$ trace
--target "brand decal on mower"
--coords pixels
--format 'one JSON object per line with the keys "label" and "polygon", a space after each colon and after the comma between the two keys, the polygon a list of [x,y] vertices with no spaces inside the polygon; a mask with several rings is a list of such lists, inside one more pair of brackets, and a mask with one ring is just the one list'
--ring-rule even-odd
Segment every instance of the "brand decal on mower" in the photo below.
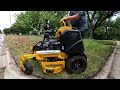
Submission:
{"label": "brand decal on mower", "polygon": [[49,73],[53,73],[54,71],[55,70],[50,70],[46,69],[46,72]]}

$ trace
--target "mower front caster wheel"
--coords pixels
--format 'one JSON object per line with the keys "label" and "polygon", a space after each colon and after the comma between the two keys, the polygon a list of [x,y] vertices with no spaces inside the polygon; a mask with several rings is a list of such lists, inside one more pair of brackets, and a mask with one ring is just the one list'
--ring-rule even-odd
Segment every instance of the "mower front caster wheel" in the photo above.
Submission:
{"label": "mower front caster wheel", "polygon": [[75,73],[80,74],[80,73],[85,71],[87,67],[87,60],[84,56],[78,55],[77,56],[73,56],[67,60],[66,61],[66,71],[70,74],[71,74]]}
{"label": "mower front caster wheel", "polygon": [[26,62],[23,63],[23,64],[26,69],[25,71],[22,70],[24,73],[28,75],[32,74],[33,70],[33,68],[30,63]]}

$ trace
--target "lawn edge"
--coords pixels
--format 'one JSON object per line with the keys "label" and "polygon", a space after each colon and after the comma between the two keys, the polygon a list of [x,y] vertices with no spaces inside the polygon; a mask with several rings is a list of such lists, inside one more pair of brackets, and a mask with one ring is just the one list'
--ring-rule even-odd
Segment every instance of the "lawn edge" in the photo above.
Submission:
{"label": "lawn edge", "polygon": [[[112,65],[114,60],[115,54],[117,50],[117,45],[116,45],[113,50],[109,55],[105,63],[106,64],[102,64],[104,65],[98,70],[99,71],[95,73],[95,74],[90,77],[86,78],[87,79],[107,79],[111,70]],[[108,64],[109,64],[109,65],[108,66]],[[106,69],[107,68],[109,69]]]}

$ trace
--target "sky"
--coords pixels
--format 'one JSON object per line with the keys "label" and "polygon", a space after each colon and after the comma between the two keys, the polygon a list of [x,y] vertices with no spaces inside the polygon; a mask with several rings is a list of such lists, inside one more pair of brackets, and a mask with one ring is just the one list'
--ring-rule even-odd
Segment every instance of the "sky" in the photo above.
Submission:
{"label": "sky", "polygon": [[[15,13],[18,14],[21,12],[26,12],[24,11],[0,11],[0,30],[3,30],[5,28],[9,28],[14,22],[15,24]],[[11,16],[11,20],[10,18]]]}
{"label": "sky", "polygon": [[[15,15],[14,17],[15,13],[18,14],[21,12],[26,12],[24,11],[0,11],[0,30],[3,30],[5,28],[9,28],[14,22],[15,24]],[[115,20],[116,18],[116,16],[111,19]],[[11,16],[11,20],[10,18]]]}

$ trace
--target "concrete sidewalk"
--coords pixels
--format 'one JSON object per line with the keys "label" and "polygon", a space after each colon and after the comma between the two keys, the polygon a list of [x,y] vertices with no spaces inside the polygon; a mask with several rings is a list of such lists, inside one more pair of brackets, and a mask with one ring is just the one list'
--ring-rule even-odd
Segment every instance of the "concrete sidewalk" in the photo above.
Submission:
{"label": "concrete sidewalk", "polygon": [[7,64],[8,66],[8,62],[5,61],[5,54],[6,56],[5,48],[3,44],[4,39],[4,35],[2,33],[0,36],[0,79],[4,79],[4,73],[6,66]]}
{"label": "concrete sidewalk", "polygon": [[4,74],[4,78],[7,79],[38,79],[38,78],[31,75],[25,75],[22,71],[20,67],[18,67],[18,64],[17,66],[14,60],[10,55],[8,49],[6,49],[6,59],[9,63],[6,67]]}
{"label": "concrete sidewalk", "polygon": [[114,61],[113,61],[111,70],[108,76],[108,78],[113,79],[120,79],[120,42],[118,42],[118,45],[117,45],[115,54]]}
{"label": "concrete sidewalk", "polygon": [[22,71],[18,65],[17,66],[14,60],[10,54],[9,55],[9,50],[5,47],[3,43],[4,39],[4,36],[6,35],[1,35],[0,33],[0,79],[38,79],[38,78],[31,75],[25,75]]}

